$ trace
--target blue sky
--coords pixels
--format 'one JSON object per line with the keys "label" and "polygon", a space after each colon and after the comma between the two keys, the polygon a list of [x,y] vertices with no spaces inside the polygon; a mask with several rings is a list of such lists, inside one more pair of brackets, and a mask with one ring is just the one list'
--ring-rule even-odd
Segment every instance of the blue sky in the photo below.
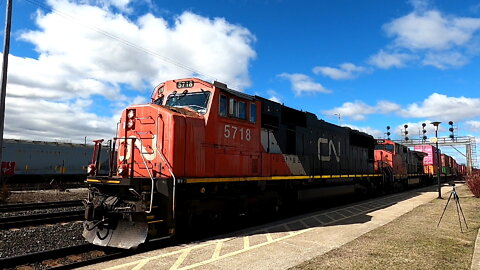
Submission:
{"label": "blue sky", "polygon": [[[480,136],[480,75],[480,3],[476,1],[435,1],[413,0],[407,1],[353,0],[319,1],[255,0],[195,1],[179,0],[157,1],[102,0],[60,1],[15,0],[6,114],[5,138],[83,142],[85,136],[89,139],[112,137],[121,110],[129,104],[146,102],[154,86],[164,80],[193,76],[198,76],[208,81],[219,80],[238,90],[272,99],[291,107],[312,112],[320,118],[364,131],[376,137],[383,137],[387,125],[391,126],[394,140],[400,138],[400,129],[408,123],[411,138],[417,138],[421,122],[442,121],[440,136],[448,136],[448,120],[454,120],[457,136]],[[451,149],[443,149],[461,161],[462,157]],[[427,136],[433,137],[433,130],[429,124]],[[4,12],[0,12],[0,20],[4,22]]]}

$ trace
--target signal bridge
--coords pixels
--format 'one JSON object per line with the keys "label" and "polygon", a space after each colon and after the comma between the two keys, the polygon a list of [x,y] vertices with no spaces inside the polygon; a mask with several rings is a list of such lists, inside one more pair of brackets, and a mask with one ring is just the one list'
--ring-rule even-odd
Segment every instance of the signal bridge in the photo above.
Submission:
{"label": "signal bridge", "polygon": [[[467,170],[470,174],[472,172],[472,168],[477,165],[476,142],[475,137],[471,136],[461,136],[457,137],[452,138],[447,137],[438,137],[438,146],[450,146],[466,158],[467,166]],[[394,141],[406,146],[411,147],[418,145],[431,145],[435,146],[437,138],[432,138],[429,140],[416,139],[408,140],[396,140]],[[460,146],[465,146],[465,153],[462,152],[455,147]]]}

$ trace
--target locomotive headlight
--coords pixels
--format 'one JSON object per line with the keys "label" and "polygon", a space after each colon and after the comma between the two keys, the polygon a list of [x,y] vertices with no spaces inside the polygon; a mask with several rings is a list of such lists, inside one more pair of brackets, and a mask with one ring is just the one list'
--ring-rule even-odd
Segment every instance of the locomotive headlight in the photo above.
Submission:
{"label": "locomotive headlight", "polygon": [[129,119],[133,119],[135,116],[135,110],[131,109],[132,110],[128,110],[127,115],[127,116]]}
{"label": "locomotive headlight", "polygon": [[95,164],[90,164],[87,168],[87,174],[91,176],[94,176],[96,172],[96,169]]}
{"label": "locomotive headlight", "polygon": [[126,164],[123,164],[119,166],[117,170],[118,175],[123,176],[121,177],[126,177],[127,173],[128,173],[128,169]]}
{"label": "locomotive headlight", "polygon": [[129,119],[127,123],[127,128],[131,129],[134,125],[134,120],[133,119]]}

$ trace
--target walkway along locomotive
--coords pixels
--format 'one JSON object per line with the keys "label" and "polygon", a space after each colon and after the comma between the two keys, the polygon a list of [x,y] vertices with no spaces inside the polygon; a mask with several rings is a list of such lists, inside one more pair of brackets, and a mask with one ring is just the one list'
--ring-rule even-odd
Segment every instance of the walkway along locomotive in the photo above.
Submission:
{"label": "walkway along locomotive", "polygon": [[[89,168],[89,195],[86,201],[84,236],[89,242],[99,245],[126,248],[133,248],[151,238],[170,237],[175,234],[178,226],[196,216],[223,213],[247,213],[263,207],[276,208],[295,201],[312,199],[327,194],[335,194],[383,188],[390,185],[393,180],[385,177],[385,170],[375,169],[375,139],[370,135],[345,127],[340,127],[318,119],[314,114],[296,110],[257,96],[253,96],[229,89],[226,85],[218,82],[210,83],[194,78],[165,81],[154,89],[151,103],[131,106],[123,111],[116,135],[111,144],[118,154],[111,163],[109,176],[98,176],[95,157]],[[101,142],[97,141],[97,151],[101,150]]]}

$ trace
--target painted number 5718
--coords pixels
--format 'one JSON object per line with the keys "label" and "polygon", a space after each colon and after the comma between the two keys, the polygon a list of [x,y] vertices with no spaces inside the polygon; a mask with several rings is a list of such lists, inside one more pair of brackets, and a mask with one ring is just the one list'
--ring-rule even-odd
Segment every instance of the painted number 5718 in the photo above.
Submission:
{"label": "painted number 5718", "polygon": [[233,139],[240,138],[240,140],[244,140],[249,141],[251,140],[251,130],[247,128],[247,129],[242,128],[244,127],[239,127],[241,128],[232,125],[226,124],[224,127],[224,137],[228,139]]}

